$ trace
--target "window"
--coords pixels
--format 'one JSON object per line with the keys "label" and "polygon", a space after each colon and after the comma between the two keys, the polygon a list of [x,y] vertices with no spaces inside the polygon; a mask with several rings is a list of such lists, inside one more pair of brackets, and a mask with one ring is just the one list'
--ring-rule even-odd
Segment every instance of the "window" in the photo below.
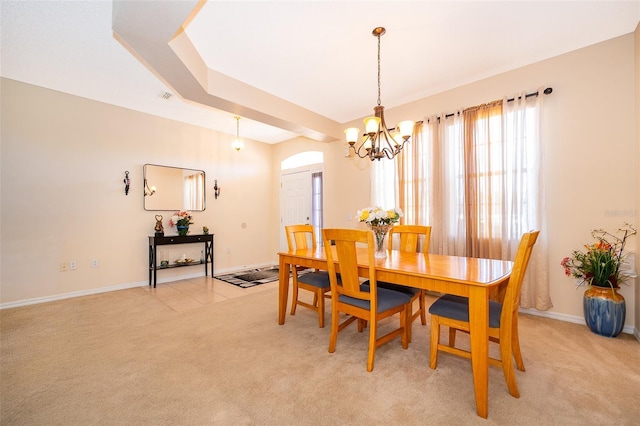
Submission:
{"label": "window", "polygon": [[518,242],[522,233],[538,227],[538,173],[540,142],[537,135],[539,111],[538,103],[522,96],[522,101],[512,103],[502,100],[439,117],[429,117],[422,126],[417,126],[413,140],[394,161],[372,163],[372,203],[387,208],[398,205],[404,212],[403,223],[431,225],[433,229],[431,246],[434,251],[447,254],[500,258],[504,256],[501,244],[506,240]]}

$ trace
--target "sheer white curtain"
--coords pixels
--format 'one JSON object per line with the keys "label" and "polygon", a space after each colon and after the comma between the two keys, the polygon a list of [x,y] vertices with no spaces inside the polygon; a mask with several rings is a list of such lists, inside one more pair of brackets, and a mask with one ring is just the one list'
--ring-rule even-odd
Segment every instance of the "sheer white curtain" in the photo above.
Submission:
{"label": "sheer white curtain", "polygon": [[534,308],[540,310],[546,310],[552,308],[548,280],[548,242],[545,215],[545,188],[543,176],[544,153],[541,132],[543,100],[543,88],[538,88],[539,95],[527,98],[525,93],[516,94],[511,101],[503,100],[503,136],[506,141],[503,158],[505,170],[509,170],[512,175],[505,183],[505,200],[502,214],[505,219],[503,226],[503,252],[507,259],[512,260],[515,256],[519,239],[523,233],[533,230],[541,231],[533,250],[521,292],[520,306],[524,308]]}
{"label": "sheer white curtain", "polygon": [[188,175],[184,179],[184,206],[189,210],[204,210],[203,198],[200,194],[204,194],[204,180],[202,174]]}
{"label": "sheer white curtain", "polygon": [[432,227],[431,242],[432,251],[436,253],[460,256],[466,256],[466,242],[465,191],[465,178],[462,111],[456,111],[451,114],[442,114],[438,117],[434,116],[429,118],[426,133],[432,140],[433,174],[429,191],[432,207],[429,217],[429,223]]}
{"label": "sheer white curtain", "polygon": [[429,215],[432,210],[430,194],[430,184],[433,180],[433,160],[432,141],[424,130],[424,125],[421,121],[415,125],[411,143],[405,147],[398,157],[397,170],[399,183],[398,198],[399,205],[403,210],[405,215],[403,224],[427,225],[431,222]]}
{"label": "sheer white curtain", "polygon": [[397,157],[392,160],[384,159],[372,161],[370,170],[371,178],[370,198],[372,207],[378,206],[386,209],[399,207],[398,183],[397,166],[396,168]]}

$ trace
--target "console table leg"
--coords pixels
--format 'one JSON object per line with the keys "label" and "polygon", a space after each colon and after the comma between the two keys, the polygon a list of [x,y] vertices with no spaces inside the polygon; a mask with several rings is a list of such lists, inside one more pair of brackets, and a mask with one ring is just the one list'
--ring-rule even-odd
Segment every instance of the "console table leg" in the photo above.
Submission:
{"label": "console table leg", "polygon": [[149,286],[151,286],[152,282],[152,275],[153,271],[155,268],[155,261],[153,252],[153,248],[150,244],[149,249]]}

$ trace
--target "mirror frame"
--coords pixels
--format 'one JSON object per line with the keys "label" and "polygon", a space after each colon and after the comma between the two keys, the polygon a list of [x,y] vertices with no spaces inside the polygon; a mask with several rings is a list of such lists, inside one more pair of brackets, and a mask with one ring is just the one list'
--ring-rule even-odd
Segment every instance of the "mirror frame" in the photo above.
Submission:
{"label": "mirror frame", "polygon": [[[183,168],[181,167],[152,164],[148,163],[143,165],[143,208],[147,211],[177,211],[184,210],[200,212],[206,210],[206,174],[204,170]],[[147,195],[147,186],[167,187],[167,183],[174,188],[182,188],[182,178],[186,174],[191,175],[202,174],[202,192],[201,209],[188,207],[184,205],[184,189],[179,193],[168,194],[158,193],[158,189],[151,195]],[[180,179],[176,180],[168,181],[161,185],[157,183],[162,181],[158,177],[154,177],[152,173],[155,168],[167,169],[172,174],[179,175]],[[167,200],[158,202],[159,198],[151,198],[164,195]],[[168,179],[173,179],[170,175]],[[154,184],[154,178],[157,182]]]}

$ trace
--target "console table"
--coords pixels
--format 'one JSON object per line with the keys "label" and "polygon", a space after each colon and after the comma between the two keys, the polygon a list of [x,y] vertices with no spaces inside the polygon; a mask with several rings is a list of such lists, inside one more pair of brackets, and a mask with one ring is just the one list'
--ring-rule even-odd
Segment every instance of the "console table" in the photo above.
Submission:
{"label": "console table", "polygon": [[[156,288],[157,278],[157,246],[166,245],[204,243],[205,249],[203,262],[205,267],[205,276],[208,276],[208,263],[211,262],[211,277],[214,278],[214,269],[213,234],[203,234],[201,235],[171,236],[164,236],[160,237],[154,236],[149,236],[149,286],[153,283],[153,287]],[[170,264],[159,269],[164,269],[177,267],[197,265],[203,263],[197,262],[186,264]]]}

